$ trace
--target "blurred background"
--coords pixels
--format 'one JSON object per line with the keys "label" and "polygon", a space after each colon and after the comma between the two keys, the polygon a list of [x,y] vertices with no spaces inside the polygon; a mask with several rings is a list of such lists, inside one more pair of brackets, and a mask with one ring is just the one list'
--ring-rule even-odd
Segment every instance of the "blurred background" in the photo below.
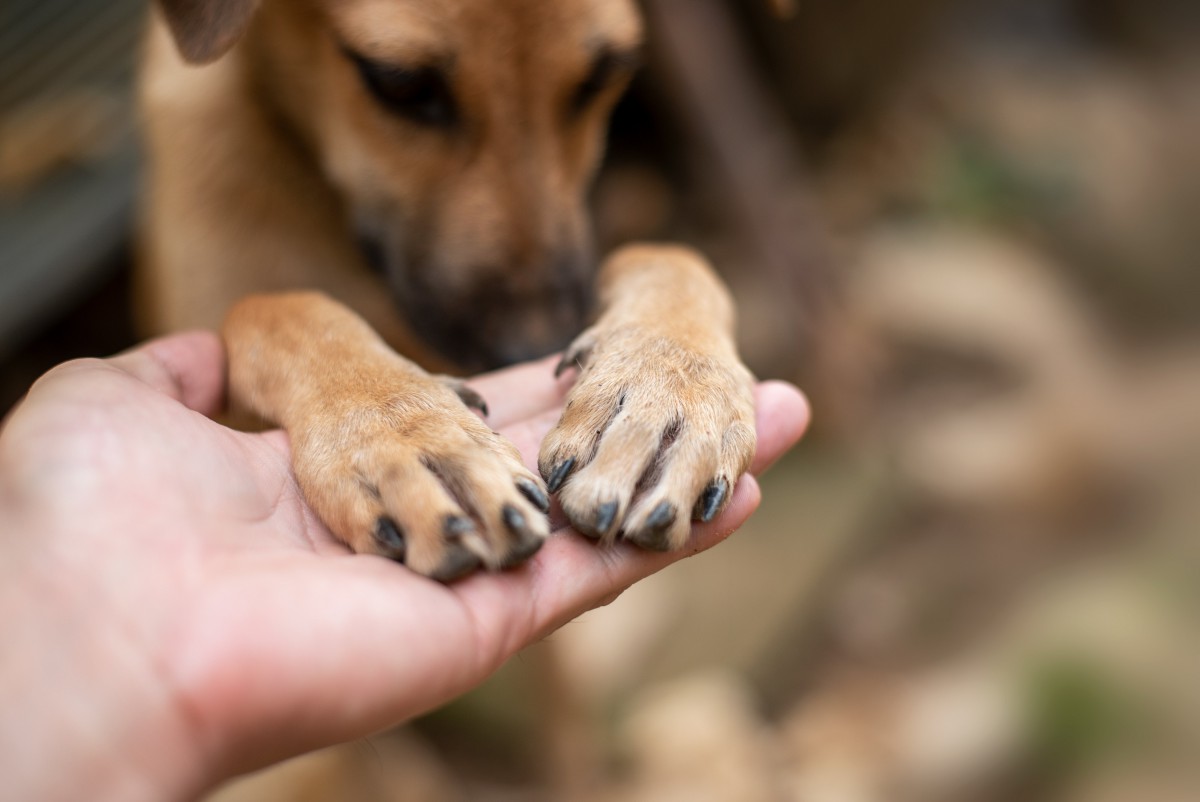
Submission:
{"label": "blurred background", "polygon": [[[649,63],[614,117],[609,155],[593,194],[597,226],[605,248],[635,238],[691,241],[713,256],[738,295],[743,350],[756,373],[798,381],[814,400],[815,426],[803,445],[763,478],[763,509],[735,539],[646,581],[523,654],[473,694],[401,730],[297,760],[220,790],[216,800],[644,800],[870,802],[877,800],[1193,800],[1200,797],[1200,207],[1200,5],[1189,0],[647,0]],[[145,0],[8,0],[0,9],[0,409],[7,409],[43,370],[71,356],[107,354],[133,343],[129,271],[138,159],[130,91]]]}

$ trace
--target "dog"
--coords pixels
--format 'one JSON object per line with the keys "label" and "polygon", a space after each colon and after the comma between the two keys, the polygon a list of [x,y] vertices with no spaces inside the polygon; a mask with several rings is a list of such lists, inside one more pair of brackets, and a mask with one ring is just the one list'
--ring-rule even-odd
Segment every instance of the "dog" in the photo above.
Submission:
{"label": "dog", "polygon": [[[733,344],[734,308],[727,290],[701,255],[678,245],[626,245],[595,270],[585,195],[602,153],[608,116],[639,61],[643,26],[633,0],[159,0],[149,28],[140,89],[148,162],[140,235],[139,308],[150,331],[221,326],[228,355],[231,400],[289,431],[295,476],[307,501],[334,535],[355,552],[388,556],[429,577],[448,582],[481,568],[502,569],[527,561],[547,537],[551,493],[577,531],[604,542],[621,537],[650,550],[680,549],[687,541],[692,519],[710,520],[722,510],[755,451],[753,379]],[[486,404],[462,382],[437,372],[480,370],[566,349],[558,371],[579,370],[562,418],[542,443],[536,474],[485,421]]]}

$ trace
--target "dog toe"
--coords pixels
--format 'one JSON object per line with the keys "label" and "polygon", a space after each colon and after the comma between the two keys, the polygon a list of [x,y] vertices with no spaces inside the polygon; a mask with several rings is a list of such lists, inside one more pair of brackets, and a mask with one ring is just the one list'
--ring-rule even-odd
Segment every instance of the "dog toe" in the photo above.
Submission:
{"label": "dog toe", "polygon": [[538,465],[549,491],[556,493],[566,517],[582,535],[608,542],[620,537],[651,551],[682,549],[690,535],[692,519],[710,522],[728,505],[734,480],[747,470],[755,448],[752,378],[747,370],[728,354],[712,355],[641,337],[625,329],[606,339],[603,331],[591,335],[590,358],[570,394],[561,420],[543,442]]}
{"label": "dog toe", "polygon": [[393,519],[386,515],[380,517],[377,521],[374,540],[379,554],[403,564],[406,552],[406,542],[403,532]]}
{"label": "dog toe", "polygon": [[545,542],[547,537],[522,526],[517,539],[503,558],[500,564],[500,568],[511,568],[527,561],[539,551]]}
{"label": "dog toe", "polygon": [[657,503],[644,520],[637,524],[627,525],[623,537],[627,540],[651,551],[669,551],[672,546],[671,533],[678,517],[676,506],[667,499]]}
{"label": "dog toe", "polygon": [[438,581],[448,583],[462,578],[474,572],[483,565],[481,557],[460,544],[450,544],[447,548],[443,557],[435,569],[428,573],[429,577]]}
{"label": "dog toe", "polygon": [[[357,552],[377,555],[401,562],[416,572],[441,581],[454,581],[480,568],[497,569],[515,566],[535,554],[549,533],[549,496],[538,478],[522,465],[515,449],[461,407],[452,415],[418,421],[405,432],[373,431],[354,438],[339,437],[337,444],[318,446],[301,440],[296,465],[297,477],[306,498],[332,532]],[[321,454],[319,461],[304,455]]]}

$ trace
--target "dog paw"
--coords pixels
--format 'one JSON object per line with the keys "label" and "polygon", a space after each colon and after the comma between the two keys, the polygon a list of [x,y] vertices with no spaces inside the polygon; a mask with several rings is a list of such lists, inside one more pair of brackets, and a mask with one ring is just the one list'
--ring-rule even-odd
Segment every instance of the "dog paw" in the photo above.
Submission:
{"label": "dog paw", "polygon": [[433,377],[455,393],[465,406],[480,413],[485,419],[488,415],[489,411],[486,401],[482,395],[472,388],[461,378],[440,374]]}
{"label": "dog paw", "polygon": [[729,348],[696,345],[681,337],[672,337],[662,326],[613,325],[606,328],[602,323],[584,332],[566,352],[557,372],[576,367],[581,371],[568,397],[566,409],[556,428],[543,440],[538,468],[574,527],[587,536],[609,540],[620,537],[652,550],[675,550],[686,544],[692,520],[711,521],[728,503],[734,486],[753,458],[756,444],[752,376]]}
{"label": "dog paw", "polygon": [[368,396],[325,407],[291,428],[294,469],[306,500],[331,531],[356,552],[374,554],[400,561],[419,573],[443,581],[452,581],[481,567],[500,570],[525,561],[539,549],[548,534],[549,497],[540,479],[525,467],[515,446],[491,430],[467,407],[482,408],[482,399],[461,383],[428,378],[421,381],[404,380],[393,387],[371,386]]}

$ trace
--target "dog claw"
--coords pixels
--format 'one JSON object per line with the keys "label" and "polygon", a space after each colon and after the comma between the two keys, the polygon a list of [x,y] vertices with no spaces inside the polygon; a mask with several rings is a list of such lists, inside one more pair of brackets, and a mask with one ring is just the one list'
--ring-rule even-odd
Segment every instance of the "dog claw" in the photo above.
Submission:
{"label": "dog claw", "polygon": [[524,477],[518,477],[516,480],[516,485],[522,494],[540,511],[544,514],[548,513],[550,509],[550,499],[546,494],[536,483],[529,479]]}
{"label": "dog claw", "polygon": [[530,536],[517,542],[499,566],[503,569],[510,568],[526,561],[539,551],[545,541],[542,537]]}
{"label": "dog claw", "polygon": [[486,418],[489,413],[488,406],[483,396],[460,379],[450,376],[439,376],[440,381],[450,388],[468,408],[479,411]]}
{"label": "dog claw", "polygon": [[443,531],[447,540],[453,542],[460,542],[464,536],[475,531],[475,525],[469,518],[458,515],[449,515],[445,520],[443,527]]}
{"label": "dog claw", "polygon": [[557,379],[568,369],[574,364],[574,360],[569,358],[570,354],[564,354],[564,355],[557,364],[554,370],[554,377]]}
{"label": "dog claw", "polygon": [[502,510],[502,518],[506,526],[515,533],[521,534],[527,532],[527,524],[525,516],[516,508],[510,505],[505,505]]}
{"label": "dog claw", "polygon": [[645,524],[646,529],[663,530],[670,526],[675,521],[675,508],[667,501],[661,501],[654,509],[647,518]]}
{"label": "dog claw", "polygon": [[646,549],[656,551],[667,551],[670,547],[668,533],[676,517],[675,507],[668,501],[661,501],[652,511],[644,523],[641,529],[626,535],[626,539]]}
{"label": "dog claw", "polygon": [[618,504],[615,500],[599,506],[597,510],[594,523],[597,534],[602,535],[608,532],[615,520],[618,508]]}
{"label": "dog claw", "polygon": [[729,489],[728,481],[722,477],[716,480],[705,489],[696,506],[696,517],[703,522],[708,523],[714,518],[724,502]]}
{"label": "dog claw", "polygon": [[432,579],[446,583],[462,578],[479,568],[482,564],[480,557],[462,546],[456,544],[451,546],[441,564],[429,575]]}
{"label": "dog claw", "polygon": [[459,397],[468,408],[477,410],[486,418],[490,412],[486,401],[480,393],[465,385],[460,386],[462,387],[456,388],[456,392]]}
{"label": "dog claw", "polygon": [[402,532],[396,523],[390,517],[384,516],[377,520],[374,536],[382,555],[398,562],[404,562],[406,550],[406,542]]}
{"label": "dog claw", "polygon": [[618,501],[614,500],[597,506],[594,513],[589,519],[582,516],[572,516],[568,510],[568,517],[576,530],[587,537],[598,540],[608,534],[615,524],[619,506]]}
{"label": "dog claw", "polygon": [[576,461],[574,457],[570,457],[552,470],[546,480],[549,492],[554,493],[558,491],[565,482],[574,466]]}
{"label": "dog claw", "polygon": [[529,529],[525,515],[519,510],[511,505],[505,505],[502,510],[501,516],[506,526],[516,537],[516,541],[509,552],[505,555],[499,567],[505,569],[518,565],[531,557],[541,548],[544,538],[540,537]]}
{"label": "dog claw", "polygon": [[573,346],[567,349],[560,360],[557,364],[554,371],[554,377],[558,378],[569,369],[576,367],[582,370],[586,363],[591,352],[592,347],[590,344],[586,346],[578,347]]}

